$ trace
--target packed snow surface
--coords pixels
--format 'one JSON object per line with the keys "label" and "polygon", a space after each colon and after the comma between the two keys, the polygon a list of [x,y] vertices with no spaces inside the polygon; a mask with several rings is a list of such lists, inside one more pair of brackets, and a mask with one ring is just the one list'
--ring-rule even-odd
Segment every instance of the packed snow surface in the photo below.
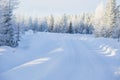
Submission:
{"label": "packed snow surface", "polygon": [[30,31],[25,33],[26,34],[22,36],[19,47],[15,48],[5,47],[7,46],[0,47],[0,80],[120,80],[120,42],[118,42],[114,39],[96,38],[95,39],[93,35],[70,34],[60,34],[43,32],[41,33],[33,33]]}

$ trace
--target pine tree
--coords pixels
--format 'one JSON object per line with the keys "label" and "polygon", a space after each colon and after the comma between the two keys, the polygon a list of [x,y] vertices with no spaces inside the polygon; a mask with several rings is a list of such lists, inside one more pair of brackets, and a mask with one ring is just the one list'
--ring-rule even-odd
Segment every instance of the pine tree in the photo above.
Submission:
{"label": "pine tree", "polygon": [[33,29],[34,33],[38,31],[38,18],[35,18],[34,22],[33,20]]}
{"label": "pine tree", "polygon": [[67,18],[66,14],[64,14],[61,19],[60,24],[61,29],[60,30],[61,33],[66,33],[67,31]]}
{"label": "pine tree", "polygon": [[0,37],[2,37],[0,40],[1,44],[0,45],[11,46],[12,47],[16,47],[18,44],[16,39],[15,41],[14,34],[14,29],[12,25],[12,21],[13,11],[14,7],[15,9],[16,1],[12,0],[1,0],[4,2],[2,10],[2,24],[0,32]]}
{"label": "pine tree", "polygon": [[120,4],[118,7],[117,5],[116,12],[116,27],[114,28],[114,32],[113,36],[114,38],[118,38],[118,41],[120,41]]}
{"label": "pine tree", "polygon": [[29,17],[29,19],[28,23],[29,29],[33,30],[34,29],[33,22],[33,18],[31,17]]}
{"label": "pine tree", "polygon": [[48,29],[49,27],[48,31],[50,32],[53,32],[54,24],[54,19],[53,15],[52,15],[48,17]]}
{"label": "pine tree", "polygon": [[72,22],[70,22],[69,26],[68,33],[72,33],[73,32],[72,29]]}
{"label": "pine tree", "polygon": [[40,26],[39,30],[43,32],[48,32],[48,25],[46,17],[44,17],[40,22]]}
{"label": "pine tree", "polygon": [[94,33],[96,37],[100,37],[104,35],[103,32],[104,34],[105,21],[105,9],[103,8],[105,8],[103,4],[104,3],[100,3],[97,7],[95,11],[94,20]]}
{"label": "pine tree", "polygon": [[116,17],[115,11],[116,7],[116,0],[108,0],[107,4],[106,5],[106,9],[105,13],[106,19],[105,24],[106,22],[106,34],[107,32],[106,37],[112,37],[113,31],[113,30],[116,25],[115,17]]}
{"label": "pine tree", "polygon": [[17,34],[16,32],[17,37],[17,41],[20,41],[20,24],[18,22],[17,29]]}

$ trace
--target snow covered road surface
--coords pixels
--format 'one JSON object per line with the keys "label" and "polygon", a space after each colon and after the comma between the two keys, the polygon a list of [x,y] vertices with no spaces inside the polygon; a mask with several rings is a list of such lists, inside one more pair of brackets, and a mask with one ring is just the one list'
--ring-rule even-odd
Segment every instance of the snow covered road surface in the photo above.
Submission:
{"label": "snow covered road surface", "polygon": [[69,34],[65,34],[45,33],[38,33],[32,34],[26,33],[23,38],[18,48],[14,49],[7,47],[1,47],[0,50],[0,80],[120,80],[120,47],[119,49],[120,43],[117,42],[117,40],[110,39],[98,38],[97,39],[90,35],[86,35],[74,34],[73,35]]}

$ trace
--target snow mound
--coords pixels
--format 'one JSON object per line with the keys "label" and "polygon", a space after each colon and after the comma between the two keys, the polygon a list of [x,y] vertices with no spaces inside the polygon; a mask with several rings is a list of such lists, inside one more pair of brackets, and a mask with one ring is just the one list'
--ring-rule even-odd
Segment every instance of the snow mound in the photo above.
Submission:
{"label": "snow mound", "polygon": [[59,52],[63,52],[65,50],[61,47],[60,47],[58,48],[57,48],[49,52],[49,54],[51,54]]}
{"label": "snow mound", "polygon": [[115,56],[116,56],[118,49],[115,49],[107,45],[101,45],[100,48],[102,52],[101,53],[106,55],[107,56],[112,56],[110,57]]}
{"label": "snow mound", "polygon": [[34,60],[23,64],[12,69],[10,70],[15,70],[21,68],[32,66],[36,65],[41,64],[51,59],[49,58],[40,58],[35,60]]}
{"label": "snow mound", "polygon": [[70,34],[60,34],[43,32],[33,33],[33,31],[28,31],[22,37],[19,47],[15,48],[5,47],[0,47],[0,80],[119,80],[120,78],[120,68],[118,68],[120,65],[120,54],[119,56],[120,50],[119,43],[115,40],[111,39],[99,38],[94,38],[93,35]]}
{"label": "snow mound", "polygon": [[33,35],[34,34],[33,30],[28,30],[30,31],[25,32],[25,35],[30,36],[28,35]]}
{"label": "snow mound", "polygon": [[115,75],[120,76],[120,66],[115,73]]}

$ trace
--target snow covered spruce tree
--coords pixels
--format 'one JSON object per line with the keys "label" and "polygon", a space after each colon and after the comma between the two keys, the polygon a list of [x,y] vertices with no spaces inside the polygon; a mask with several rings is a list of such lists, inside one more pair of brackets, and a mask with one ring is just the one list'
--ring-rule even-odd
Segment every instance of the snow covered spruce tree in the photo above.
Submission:
{"label": "snow covered spruce tree", "polygon": [[86,13],[84,19],[84,28],[83,33],[86,34],[92,34],[93,32],[92,17],[93,17],[92,14]]}
{"label": "snow covered spruce tree", "polygon": [[54,24],[54,18],[52,14],[51,16],[49,16],[47,20],[48,26],[48,30],[49,32],[53,32]]}
{"label": "snow covered spruce tree", "polygon": [[4,1],[2,0],[0,0],[0,45],[3,45],[4,44],[2,38],[3,40],[2,35],[1,33],[2,33],[3,21],[3,11]]}
{"label": "snow covered spruce tree", "polygon": [[59,32],[62,33],[66,33],[67,31],[67,15],[65,14],[61,17],[59,25]]}
{"label": "snow covered spruce tree", "polygon": [[105,29],[104,31],[105,25],[105,9],[103,8],[105,8],[103,4],[104,3],[100,3],[97,7],[95,11],[94,20],[94,33],[96,37],[101,37],[105,35]]}
{"label": "snow covered spruce tree", "polygon": [[33,30],[34,28],[33,24],[33,20],[32,17],[29,17],[29,19],[28,23],[29,29]]}
{"label": "snow covered spruce tree", "polygon": [[106,34],[105,33],[104,37],[113,37],[113,29],[115,28],[116,24],[116,18],[115,20],[116,14],[116,10],[115,12],[116,8],[116,0],[108,0],[107,4],[106,5],[105,17],[105,21],[106,25],[105,24],[106,28],[105,26]]}
{"label": "snow covered spruce tree", "polygon": [[3,46],[7,46],[16,47],[18,44],[17,40],[15,40],[14,33],[14,29],[12,25],[12,21],[13,11],[15,8],[15,6],[17,2],[16,0],[1,0],[1,4],[0,2],[1,6],[2,4],[1,15],[2,13],[1,20],[2,18],[1,22],[2,26],[1,24],[0,29],[1,27],[0,32],[0,45]]}
{"label": "snow covered spruce tree", "polygon": [[118,41],[120,41],[120,4],[118,7],[117,5],[116,12],[116,27],[114,29],[113,37],[116,38],[118,38]]}
{"label": "snow covered spruce tree", "polygon": [[0,0],[0,28],[2,24],[1,25],[2,17],[2,0]]}
{"label": "snow covered spruce tree", "polygon": [[116,0],[108,0],[106,6],[104,6],[102,2],[96,9],[94,19],[94,27],[95,31],[94,32],[97,37],[101,37],[99,36],[106,37],[113,37],[114,31],[114,30],[116,27]]}
{"label": "snow covered spruce tree", "polygon": [[68,33],[73,33],[72,26],[73,28],[72,23],[73,22],[70,22],[68,30]]}
{"label": "snow covered spruce tree", "polygon": [[48,32],[48,27],[47,18],[45,16],[42,20],[41,18],[39,25],[40,23],[39,29],[38,27],[39,31],[44,32]]}
{"label": "snow covered spruce tree", "polygon": [[35,18],[33,21],[33,29],[31,29],[35,32],[34,33],[38,31],[38,18]]}

